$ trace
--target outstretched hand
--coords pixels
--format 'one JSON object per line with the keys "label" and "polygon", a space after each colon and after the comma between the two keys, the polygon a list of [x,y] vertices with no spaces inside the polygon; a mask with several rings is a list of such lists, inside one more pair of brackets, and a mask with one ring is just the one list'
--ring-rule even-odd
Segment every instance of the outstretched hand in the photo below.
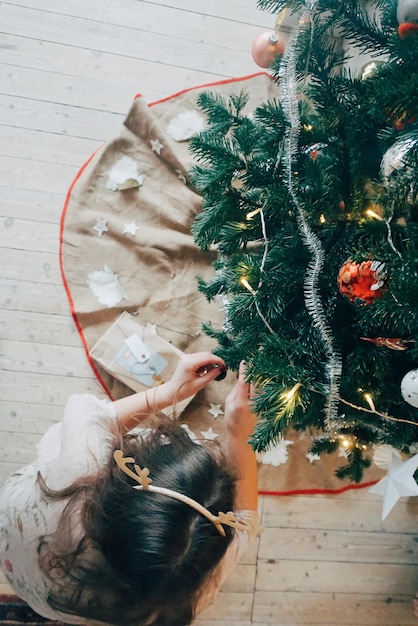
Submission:
{"label": "outstretched hand", "polygon": [[249,439],[256,424],[257,418],[256,414],[251,410],[251,402],[255,395],[256,390],[254,386],[249,384],[246,379],[246,364],[243,360],[240,364],[237,381],[231,390],[225,401],[225,422],[228,432],[235,437],[239,437],[246,442]]}
{"label": "outstretched hand", "polygon": [[219,357],[209,352],[200,352],[198,353],[182,355],[175,371],[169,383],[172,388],[177,400],[186,399],[196,394],[208,384],[214,380],[223,378],[226,373],[226,366],[224,361]]}

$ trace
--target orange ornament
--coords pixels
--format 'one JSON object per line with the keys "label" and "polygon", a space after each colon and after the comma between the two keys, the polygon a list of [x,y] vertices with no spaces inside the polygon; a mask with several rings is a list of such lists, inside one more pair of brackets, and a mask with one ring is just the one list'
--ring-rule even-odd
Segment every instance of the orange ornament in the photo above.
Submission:
{"label": "orange ornament", "polygon": [[387,276],[384,263],[377,261],[364,261],[360,263],[349,260],[341,268],[338,275],[337,281],[340,292],[352,302],[361,305],[369,305],[382,296],[386,287],[386,280]]}
{"label": "orange ornament", "polygon": [[275,32],[263,32],[256,37],[252,45],[251,54],[256,64],[263,68],[269,68],[277,56],[282,56],[285,49],[284,39]]}

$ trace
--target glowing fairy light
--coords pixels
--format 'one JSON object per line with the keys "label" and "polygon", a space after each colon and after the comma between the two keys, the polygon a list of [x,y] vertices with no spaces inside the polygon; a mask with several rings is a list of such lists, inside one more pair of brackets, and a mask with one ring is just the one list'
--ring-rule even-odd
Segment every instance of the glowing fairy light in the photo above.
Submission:
{"label": "glowing fairy light", "polygon": [[240,279],[240,283],[253,295],[256,295],[256,292],[245,277],[241,277]]}
{"label": "glowing fairy light", "polygon": [[326,218],[324,214],[321,214],[319,218],[319,222],[322,224],[326,223]]}
{"label": "glowing fairy light", "polygon": [[247,213],[246,215],[246,219],[249,220],[250,220],[257,215],[262,211],[261,207],[259,208],[254,210]]}
{"label": "glowing fairy light", "polygon": [[367,209],[365,213],[368,217],[373,218],[380,221],[384,221],[384,220],[381,216],[371,209]]}
{"label": "glowing fairy light", "polygon": [[297,392],[302,385],[300,382],[296,384],[289,391],[282,393],[280,397],[284,401],[288,403],[295,399],[294,398]]}
{"label": "glowing fairy light", "polygon": [[364,394],[364,399],[365,399],[369,406],[372,411],[376,411],[376,410],[371,394],[367,393]]}

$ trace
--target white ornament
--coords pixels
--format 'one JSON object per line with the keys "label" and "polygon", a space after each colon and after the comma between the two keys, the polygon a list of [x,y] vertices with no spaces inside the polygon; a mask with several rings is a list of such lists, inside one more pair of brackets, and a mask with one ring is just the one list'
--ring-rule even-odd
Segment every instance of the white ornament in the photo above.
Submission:
{"label": "white ornament", "polygon": [[208,411],[209,413],[213,415],[214,419],[216,419],[220,416],[218,415],[224,414],[220,404],[216,404],[210,403],[210,408]]}
{"label": "white ornament", "polygon": [[197,436],[190,428],[187,424],[183,423],[182,425],[181,423],[181,428],[183,428],[186,432],[191,440],[195,443],[199,445],[201,445],[200,441],[198,440]]}
{"label": "white ornament", "polygon": [[397,13],[397,20],[399,24],[406,23],[411,23],[418,22],[418,4],[417,0],[398,0]]}
{"label": "white ornament", "polygon": [[398,139],[385,153],[381,162],[381,169],[385,177],[389,177],[393,172],[402,169],[405,165],[405,157],[409,151],[417,145],[417,141],[416,138],[411,137],[407,137],[402,139]]}
{"label": "white ornament", "polygon": [[97,218],[95,225],[91,228],[93,229],[98,233],[99,237],[101,237],[103,233],[108,231],[107,224],[107,220],[104,220],[100,218]]}
{"label": "white ornament", "polygon": [[107,264],[105,264],[103,270],[98,270],[89,274],[87,278],[87,284],[97,299],[99,303],[108,306],[109,308],[115,306],[123,299],[127,299],[127,295],[120,284],[118,277]]}
{"label": "white ornament", "polygon": [[403,398],[407,402],[412,406],[418,409],[418,368],[407,373],[403,378],[401,382],[401,393]]}
{"label": "white ornament", "polygon": [[137,162],[128,156],[124,156],[119,159],[114,164],[108,171],[108,179],[106,182],[105,187],[113,191],[120,191],[139,187],[143,184],[145,177],[143,174],[139,174]]}
{"label": "white ornament", "polygon": [[418,453],[404,462],[398,458],[396,454],[392,454],[392,458],[391,467],[386,477],[369,489],[369,492],[383,496],[383,503],[382,520],[384,520],[395,505],[400,497],[413,496],[418,496],[418,486],[413,476],[418,466]]}
{"label": "white ornament", "polygon": [[132,222],[128,224],[125,223],[124,225],[124,229],[123,234],[130,234],[134,236],[135,238],[136,234],[136,230],[137,231],[139,227],[134,223],[136,222]]}
{"label": "white ornament", "polygon": [[151,147],[154,152],[158,155],[160,155],[162,148],[164,148],[164,145],[157,139],[153,140],[151,140]]}
{"label": "white ornament", "polygon": [[392,458],[394,454],[401,460],[401,456],[398,450],[397,450],[388,444],[384,444],[377,447],[374,451],[373,456],[373,460],[376,466],[380,469],[384,470],[388,470],[392,463]]}
{"label": "white ornament", "polygon": [[266,451],[262,453],[257,453],[257,459],[260,463],[269,465],[278,466],[287,463],[288,459],[288,452],[287,448],[289,445],[293,445],[294,442],[290,440],[281,439],[278,444],[270,448]]}
{"label": "white ornament", "polygon": [[190,111],[185,111],[172,118],[166,128],[167,134],[176,141],[185,141],[201,132],[205,126],[204,118],[195,110],[188,110]]}

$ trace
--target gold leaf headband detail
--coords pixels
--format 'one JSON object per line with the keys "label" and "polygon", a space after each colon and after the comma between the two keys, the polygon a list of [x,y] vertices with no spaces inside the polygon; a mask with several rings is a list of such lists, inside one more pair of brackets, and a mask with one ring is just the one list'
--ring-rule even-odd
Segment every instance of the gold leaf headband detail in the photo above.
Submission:
{"label": "gold leaf headband detail", "polygon": [[[202,505],[193,499],[183,494],[167,488],[150,485],[153,481],[149,476],[149,468],[141,468],[135,463],[135,459],[131,457],[124,457],[121,450],[114,451],[114,458],[117,464],[122,471],[138,483],[133,488],[139,490],[143,490],[158,493],[177,500],[183,502],[197,511],[211,522],[222,536],[227,536],[223,527],[224,525],[241,530],[261,532],[263,529],[254,519],[247,523],[236,518],[235,514],[231,511],[225,513],[219,512],[217,517]],[[126,466],[127,464],[133,464],[135,472]]]}

